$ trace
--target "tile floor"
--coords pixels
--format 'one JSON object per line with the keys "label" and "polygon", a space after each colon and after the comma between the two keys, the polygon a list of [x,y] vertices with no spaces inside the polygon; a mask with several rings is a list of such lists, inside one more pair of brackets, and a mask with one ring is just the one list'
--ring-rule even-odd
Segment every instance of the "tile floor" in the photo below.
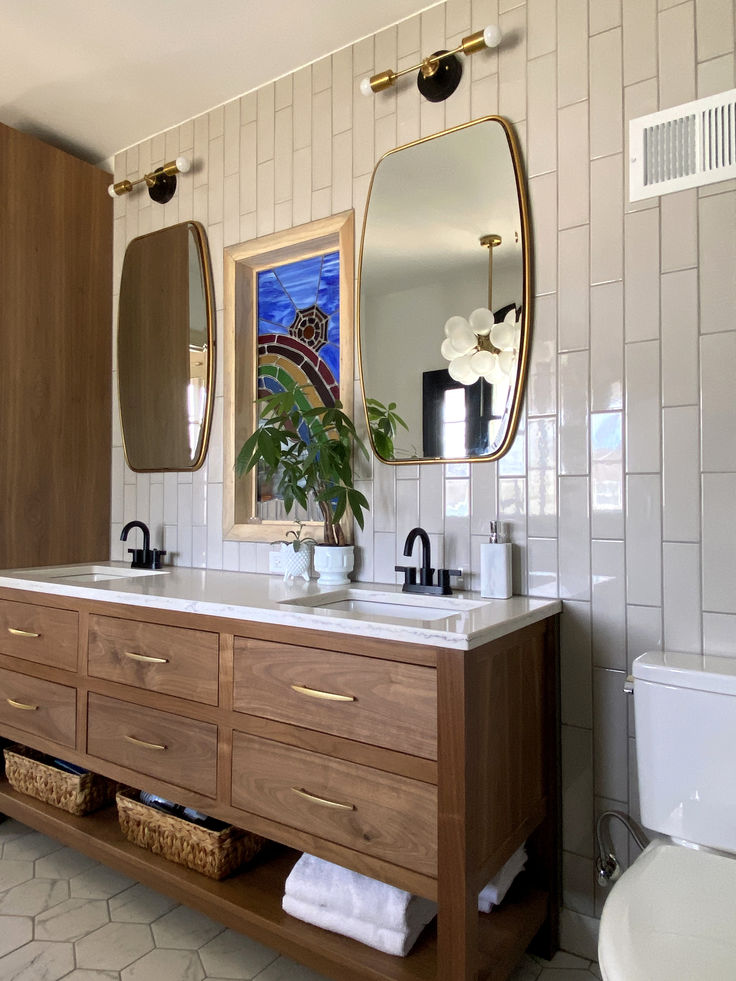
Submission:
{"label": "tile floor", "polygon": [[[169,899],[71,849],[12,820],[0,821],[0,981],[224,981],[252,981],[324,981],[318,974],[184,906]],[[512,981],[593,981],[601,976],[595,964],[561,952],[550,962],[524,957]]]}

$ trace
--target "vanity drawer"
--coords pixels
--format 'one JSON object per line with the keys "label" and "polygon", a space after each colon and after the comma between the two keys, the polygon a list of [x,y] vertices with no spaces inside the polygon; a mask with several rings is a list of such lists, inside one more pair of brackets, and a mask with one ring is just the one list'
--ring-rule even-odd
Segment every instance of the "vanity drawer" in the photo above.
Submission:
{"label": "vanity drawer", "polygon": [[437,706],[436,669],[350,654],[235,637],[234,646],[234,709],[238,711],[300,726],[430,759],[437,759]]}
{"label": "vanity drawer", "polygon": [[96,615],[89,617],[88,642],[88,673],[93,676],[212,705],[218,705],[218,635],[214,633]]}
{"label": "vanity drawer", "polygon": [[210,797],[216,795],[217,755],[217,726],[96,694],[90,692],[88,706],[87,753]]}
{"label": "vanity drawer", "polygon": [[40,736],[69,747],[75,747],[76,711],[76,689],[66,686],[23,675],[19,673],[0,669],[0,724],[7,724],[30,734]]}
{"label": "vanity drawer", "polygon": [[72,611],[2,600],[0,604],[0,652],[7,655],[72,671],[77,668],[78,630],[78,614]]}
{"label": "vanity drawer", "polygon": [[233,732],[232,801],[233,806],[424,874],[436,875],[437,829],[437,792],[434,786],[358,764],[343,761],[258,737]]}

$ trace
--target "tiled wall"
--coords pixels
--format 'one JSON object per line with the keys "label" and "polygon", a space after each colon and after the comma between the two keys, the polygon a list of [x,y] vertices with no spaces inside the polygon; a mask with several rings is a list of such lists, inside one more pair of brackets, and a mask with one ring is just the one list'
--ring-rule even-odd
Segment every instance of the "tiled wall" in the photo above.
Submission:
{"label": "tiled wall", "polygon": [[[149,230],[193,217],[206,225],[212,251],[218,312],[222,324],[222,247],[353,207],[359,229],[372,167],[384,150],[481,115],[498,112],[513,121],[526,152],[535,241],[536,315],[526,411],[513,449],[500,463],[444,472],[442,466],[362,469],[360,485],[372,504],[361,546],[361,579],[389,581],[407,530],[420,523],[430,532],[439,563],[471,570],[469,584],[476,583],[479,544],[495,511],[509,524],[515,547],[515,590],[563,597],[564,941],[566,948],[595,956],[592,938],[604,895],[594,887],[592,833],[595,810],[614,806],[636,812],[632,725],[622,687],[630,660],[646,648],[659,646],[736,655],[736,316],[736,182],[627,204],[626,119],[734,86],[734,0],[450,0],[117,156],[115,178],[138,176],[180,153],[191,153],[197,166],[163,208],[139,192],[116,201],[116,285],[126,241]],[[146,519],[181,564],[264,572],[268,546],[222,542],[222,367],[220,363],[213,436],[206,466],[195,474],[135,475],[125,468],[117,417],[114,424],[112,557],[123,558],[118,536],[124,520]],[[383,68],[413,64],[421,54],[456,43],[466,32],[498,22],[506,38],[500,50],[471,57],[458,92],[444,105],[424,103],[409,79],[392,92],[365,99],[356,88],[361,78]],[[446,516],[447,500],[469,500],[470,517]]]}

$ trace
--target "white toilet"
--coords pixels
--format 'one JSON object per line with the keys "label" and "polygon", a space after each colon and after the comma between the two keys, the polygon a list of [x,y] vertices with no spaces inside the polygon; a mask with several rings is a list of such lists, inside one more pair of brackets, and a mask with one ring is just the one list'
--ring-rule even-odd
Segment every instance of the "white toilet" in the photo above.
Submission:
{"label": "white toilet", "polygon": [[602,912],[599,939],[599,964],[604,981],[736,981],[736,659],[681,653],[651,652],[636,659],[633,665],[637,755],[642,825],[675,841],[653,841],[614,885]]}

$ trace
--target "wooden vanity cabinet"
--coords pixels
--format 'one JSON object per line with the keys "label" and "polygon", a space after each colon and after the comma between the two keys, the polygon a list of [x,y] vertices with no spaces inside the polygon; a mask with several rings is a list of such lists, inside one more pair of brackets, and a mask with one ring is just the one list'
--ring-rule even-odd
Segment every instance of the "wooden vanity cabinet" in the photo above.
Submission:
{"label": "wooden vanity cabinet", "polygon": [[[0,602],[29,604],[63,629],[70,616],[78,626],[78,668],[27,659],[0,637],[0,735],[81,764],[110,777],[202,809],[277,842],[261,859],[233,878],[215,883],[132,846],[120,834],[114,807],[78,819],[16,793],[0,782],[0,810],[91,855],[339,981],[471,981],[507,979],[530,941],[548,957],[556,947],[559,880],[557,758],[557,616],[538,621],[468,652],[346,635],[0,589]],[[288,917],[281,909],[284,882],[301,850],[309,852],[438,901],[439,915],[407,958],[395,958]],[[487,915],[477,913],[477,893],[524,840],[529,854],[527,872],[516,882],[503,907]],[[46,715],[10,706],[21,697],[49,706]]]}

